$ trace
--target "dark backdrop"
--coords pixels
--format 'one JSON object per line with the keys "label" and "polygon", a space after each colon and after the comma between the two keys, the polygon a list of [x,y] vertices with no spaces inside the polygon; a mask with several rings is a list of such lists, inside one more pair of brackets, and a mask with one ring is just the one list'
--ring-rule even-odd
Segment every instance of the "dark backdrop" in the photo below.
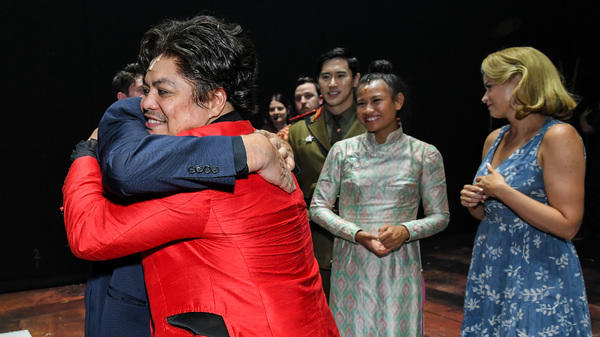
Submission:
{"label": "dark backdrop", "polygon": [[96,126],[103,112],[116,98],[110,80],[125,64],[135,60],[142,35],[150,27],[166,18],[186,18],[202,12],[240,23],[255,42],[260,58],[259,103],[264,111],[270,94],[280,91],[291,96],[296,77],[302,74],[315,76],[315,59],[324,51],[337,46],[347,46],[358,56],[363,72],[370,61],[380,58],[390,59],[412,88],[409,97],[414,113],[404,119],[407,133],[437,146],[444,156],[452,217],[448,231],[472,231],[476,224],[458,202],[461,186],[470,181],[479,162],[484,138],[493,126],[480,99],[483,93],[479,64],[486,54],[508,46],[531,45],[546,53],[564,73],[569,87],[582,96],[599,98],[597,54],[599,15],[592,2],[576,1],[535,2],[527,1],[315,1],[226,1],[75,1],[57,0],[52,2],[7,0],[0,3],[0,66],[2,77],[0,94],[3,110],[0,175],[3,179],[0,239],[0,293],[84,281],[87,264],[74,258],[69,251],[59,208],[62,202],[61,187],[69,166],[69,155],[76,142],[87,137]]}

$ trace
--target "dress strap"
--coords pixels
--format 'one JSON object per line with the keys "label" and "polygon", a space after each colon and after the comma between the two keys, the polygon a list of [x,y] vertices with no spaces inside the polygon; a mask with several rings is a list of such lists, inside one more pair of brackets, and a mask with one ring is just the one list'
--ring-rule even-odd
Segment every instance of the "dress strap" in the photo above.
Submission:
{"label": "dress strap", "polygon": [[556,125],[554,124],[564,123],[551,117],[546,117],[546,120],[540,129],[531,142],[537,146],[540,144],[545,134],[551,126]]}
{"label": "dress strap", "polygon": [[510,125],[508,124],[503,126],[502,126],[498,135],[496,139],[486,154],[484,160],[484,162],[491,162],[492,157],[495,152],[498,145],[502,139],[505,133],[510,129]]}

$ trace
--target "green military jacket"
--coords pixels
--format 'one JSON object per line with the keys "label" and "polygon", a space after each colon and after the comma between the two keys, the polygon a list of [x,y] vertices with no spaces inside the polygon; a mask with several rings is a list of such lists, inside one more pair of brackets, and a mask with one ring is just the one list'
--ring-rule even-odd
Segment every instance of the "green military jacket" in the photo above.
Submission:
{"label": "green military jacket", "polygon": [[[290,126],[288,141],[293,150],[295,162],[300,171],[298,182],[307,202],[310,203],[314,189],[327,155],[331,147],[330,141],[325,122],[324,111],[322,106],[313,113],[303,119],[299,120]],[[354,137],[367,131],[357,118],[342,139]]]}
{"label": "green military jacket", "polygon": [[[313,113],[297,121],[290,126],[288,141],[293,150],[295,162],[300,171],[297,177],[298,182],[307,202],[307,206],[309,205],[318,179],[326,158],[331,146],[324,115],[323,106]],[[315,255],[321,268],[330,268],[331,254],[333,242],[333,236],[323,229],[323,230],[313,228],[313,243],[315,251]],[[342,139],[350,138],[366,132],[366,130],[357,117]]]}

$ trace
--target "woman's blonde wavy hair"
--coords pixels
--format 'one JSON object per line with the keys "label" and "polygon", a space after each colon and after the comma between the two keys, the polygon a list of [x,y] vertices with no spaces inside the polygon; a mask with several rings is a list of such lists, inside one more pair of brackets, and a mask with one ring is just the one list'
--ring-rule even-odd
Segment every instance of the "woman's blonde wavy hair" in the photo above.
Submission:
{"label": "woman's blonde wavy hair", "polygon": [[577,104],[574,98],[565,88],[560,74],[548,57],[533,47],[512,47],[488,55],[481,64],[481,72],[494,82],[504,84],[519,73],[522,77],[513,94],[515,101],[518,105],[516,109],[516,119],[522,119],[532,113],[547,115],[563,121],[567,120],[571,117],[573,110]]}

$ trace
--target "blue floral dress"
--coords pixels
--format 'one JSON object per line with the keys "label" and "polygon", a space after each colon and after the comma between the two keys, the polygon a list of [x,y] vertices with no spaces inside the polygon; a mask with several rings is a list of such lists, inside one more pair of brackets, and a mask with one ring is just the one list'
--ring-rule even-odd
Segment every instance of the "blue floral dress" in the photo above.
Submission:
{"label": "blue floral dress", "polygon": [[[467,283],[461,336],[533,336],[538,337],[591,336],[591,327],[588,303],[580,263],[574,247],[570,240],[561,239],[530,226],[499,200],[491,198],[485,201],[485,214],[477,231]],[[548,204],[543,178],[543,173],[537,159],[539,146],[546,131],[552,126],[560,122],[548,117],[538,134],[499,165],[497,171],[503,175],[507,184],[537,201]],[[510,127],[503,127],[478,170],[476,176],[488,175],[485,163],[491,162],[498,144]]]}

